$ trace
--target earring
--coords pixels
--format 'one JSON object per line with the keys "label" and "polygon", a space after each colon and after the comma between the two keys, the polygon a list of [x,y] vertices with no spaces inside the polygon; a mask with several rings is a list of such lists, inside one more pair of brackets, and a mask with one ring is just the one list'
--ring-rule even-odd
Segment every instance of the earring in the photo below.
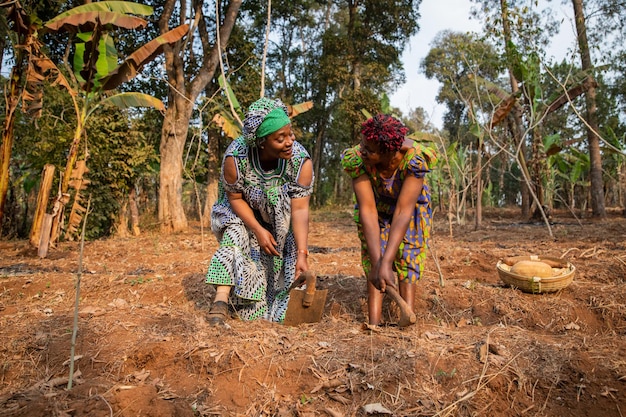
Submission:
{"label": "earring", "polygon": [[264,146],[262,145],[258,147],[262,150],[264,150]]}

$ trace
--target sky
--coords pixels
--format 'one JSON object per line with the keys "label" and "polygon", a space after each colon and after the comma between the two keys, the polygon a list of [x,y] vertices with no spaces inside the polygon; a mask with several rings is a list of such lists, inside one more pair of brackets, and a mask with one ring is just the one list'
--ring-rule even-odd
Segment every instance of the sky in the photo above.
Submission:
{"label": "sky", "polygon": [[[430,122],[437,128],[442,128],[442,119],[445,107],[436,103],[436,98],[440,85],[436,80],[428,80],[421,71],[419,67],[421,62],[426,56],[435,37],[441,30],[450,30],[460,32],[481,32],[481,22],[470,19],[470,10],[473,4],[470,0],[422,0],[420,7],[421,18],[419,22],[420,29],[418,33],[412,37],[402,57],[406,76],[406,83],[390,96],[391,105],[400,109],[405,114],[418,107],[422,107],[430,117]],[[561,32],[556,36],[547,54],[560,59],[566,56],[568,49],[574,45],[575,39],[575,29],[572,23],[573,12],[570,5],[563,6],[558,2],[551,2],[552,11],[562,20]]]}

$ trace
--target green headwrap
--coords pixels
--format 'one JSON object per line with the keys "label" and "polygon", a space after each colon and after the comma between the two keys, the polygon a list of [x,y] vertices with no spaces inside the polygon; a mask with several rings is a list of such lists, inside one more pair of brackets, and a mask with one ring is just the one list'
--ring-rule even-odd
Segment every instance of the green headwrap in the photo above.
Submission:
{"label": "green headwrap", "polygon": [[259,127],[256,132],[256,137],[261,138],[271,134],[277,131],[287,125],[291,123],[291,121],[285,112],[282,108],[276,108],[266,115],[263,121]]}

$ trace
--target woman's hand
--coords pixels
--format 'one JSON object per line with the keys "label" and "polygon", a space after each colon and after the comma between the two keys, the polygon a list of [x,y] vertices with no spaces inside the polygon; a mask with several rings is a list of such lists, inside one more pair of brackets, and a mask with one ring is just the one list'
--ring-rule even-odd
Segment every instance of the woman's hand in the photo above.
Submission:
{"label": "woman's hand", "polygon": [[391,266],[384,263],[383,264],[382,259],[373,266],[368,275],[368,279],[372,284],[376,288],[380,291],[385,292],[386,287],[389,286],[397,289],[396,276]]}
{"label": "woman's hand", "polygon": [[385,262],[380,262],[378,270],[378,278],[381,287],[380,289],[383,293],[388,285],[397,290],[396,275],[393,270],[392,265]]}
{"label": "woman's hand", "polygon": [[383,264],[382,259],[373,266],[368,275],[368,279],[372,284],[377,289],[382,292],[385,292],[386,287],[389,286],[397,289],[396,276],[391,266],[384,263]]}
{"label": "woman's hand", "polygon": [[296,270],[295,274],[296,280],[300,277],[302,273],[309,270],[307,254],[305,253],[299,252],[297,256],[296,264],[295,266]]}
{"label": "woman's hand", "polygon": [[260,248],[264,253],[276,256],[279,256],[279,253],[276,248],[277,243],[272,234],[266,229],[260,226],[254,230]]}

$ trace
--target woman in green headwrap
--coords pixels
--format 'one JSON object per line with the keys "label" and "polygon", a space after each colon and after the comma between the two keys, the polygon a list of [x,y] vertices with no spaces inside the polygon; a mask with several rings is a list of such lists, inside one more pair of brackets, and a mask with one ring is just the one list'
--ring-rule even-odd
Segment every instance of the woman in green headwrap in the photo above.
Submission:
{"label": "woman in green headwrap", "polygon": [[216,286],[216,294],[208,319],[211,324],[220,326],[229,315],[229,303],[239,317],[245,320],[263,319],[280,322],[284,319],[289,296],[288,288],[301,273],[308,270],[307,251],[309,211],[309,199],[313,189],[313,171],[311,159],[305,148],[296,141],[286,107],[280,100],[262,98],[251,105],[244,119],[244,134],[229,145],[223,159],[218,198],[211,213],[212,229],[220,244],[209,265],[206,282]]}

